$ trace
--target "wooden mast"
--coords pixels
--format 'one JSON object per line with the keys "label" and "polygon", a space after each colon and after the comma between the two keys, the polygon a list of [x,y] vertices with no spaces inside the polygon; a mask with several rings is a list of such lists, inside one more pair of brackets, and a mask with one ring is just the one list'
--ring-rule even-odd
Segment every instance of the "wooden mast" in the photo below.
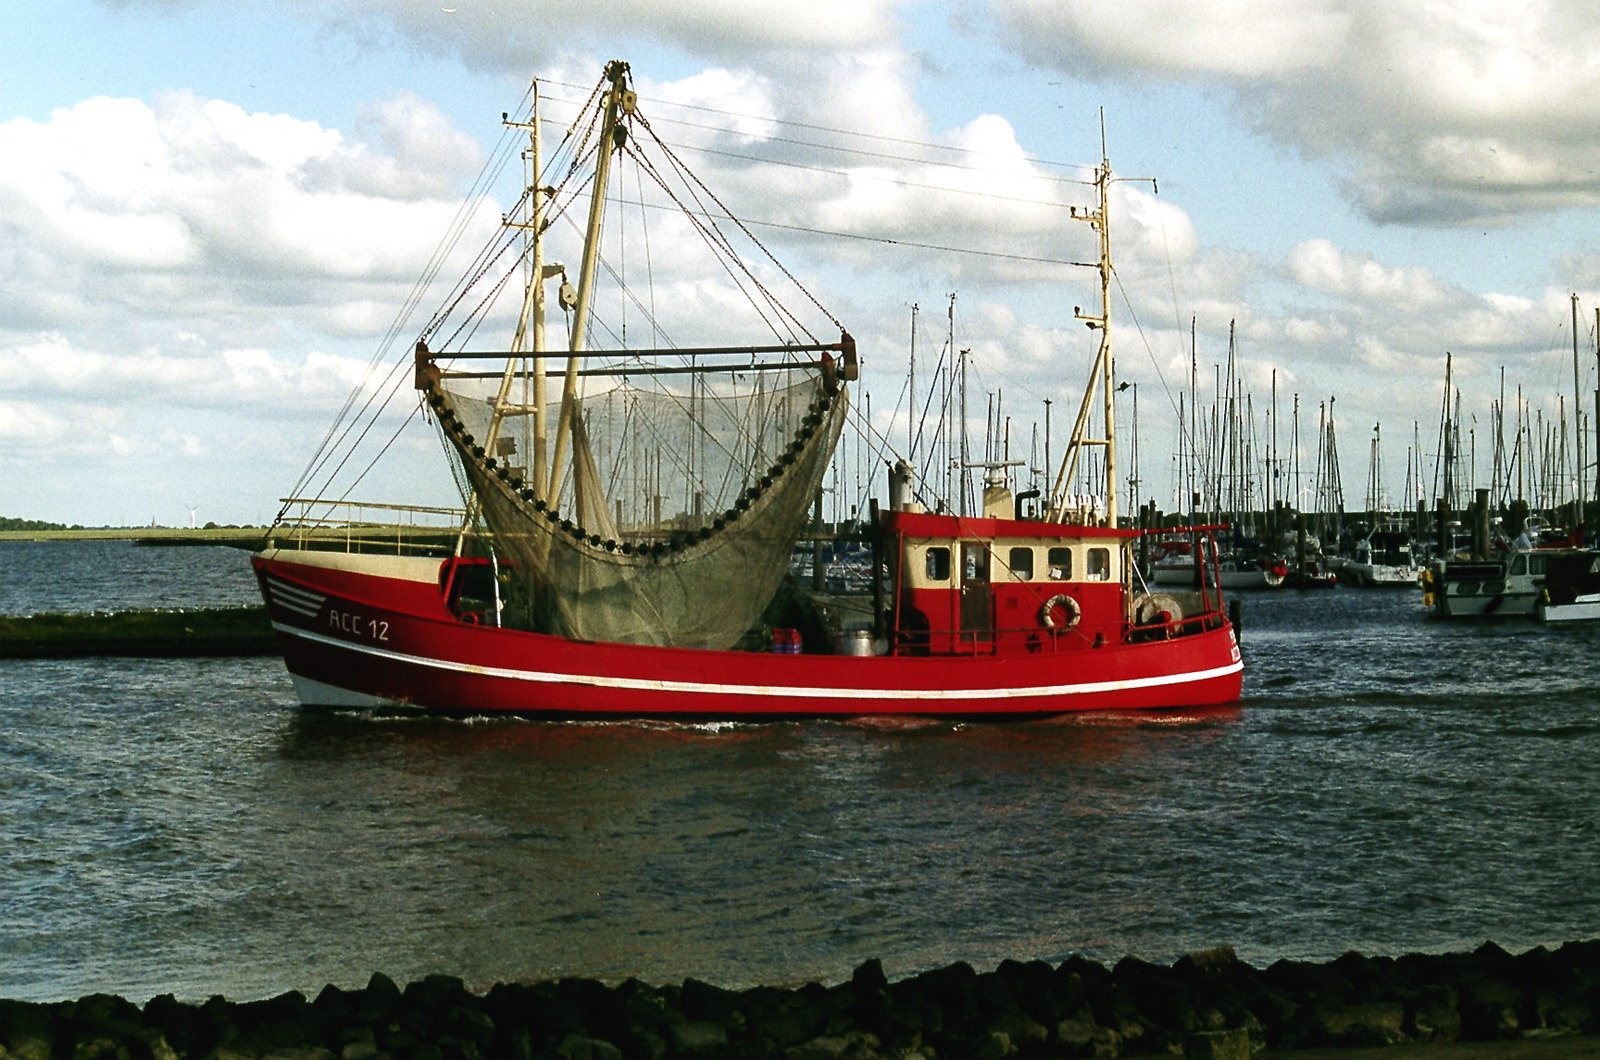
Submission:
{"label": "wooden mast", "polygon": [[[1075,470],[1083,447],[1094,445],[1105,449],[1106,506],[1104,524],[1115,528],[1118,518],[1116,457],[1115,452],[1115,365],[1110,329],[1110,288],[1113,269],[1109,225],[1109,189],[1112,183],[1123,180],[1148,178],[1117,178],[1113,176],[1105,146],[1104,123],[1102,114],[1102,160],[1096,171],[1097,207],[1089,210],[1071,209],[1070,216],[1089,224],[1097,233],[1100,300],[1097,313],[1085,313],[1081,307],[1074,307],[1074,317],[1101,334],[1097,352],[1068,446],[1051,492],[1049,514],[1056,522],[1065,520],[1064,488]],[[1104,437],[1088,437],[1089,418],[1097,388],[1101,394]]]}
{"label": "wooden mast", "polygon": [[502,120],[508,127],[528,129],[530,141],[526,154],[528,213],[526,221],[505,221],[508,226],[522,228],[527,234],[527,281],[522,308],[497,400],[487,446],[491,446],[500,429],[500,419],[510,411],[506,406],[519,354],[529,361],[521,374],[526,388],[531,384],[531,402],[525,398],[516,411],[525,416],[531,411],[532,452],[527,461],[531,487],[539,498],[546,499],[547,447],[547,397],[542,366],[546,323],[544,281],[564,271],[562,266],[544,264],[543,239],[545,190],[539,182],[542,165],[538,80],[533,81],[531,115],[527,123]]}
{"label": "wooden mast", "polygon": [[1115,524],[1114,458],[1108,441],[1113,423],[1107,422],[1106,438],[1089,438],[1087,433],[1090,414],[1097,391],[1103,382],[1105,387],[1104,406],[1109,416],[1113,405],[1110,381],[1109,295],[1111,267],[1105,218],[1110,180],[1109,161],[1103,157],[1101,165],[1096,169],[1097,208],[1085,211],[1073,206],[1069,216],[1087,223],[1096,230],[1099,245],[1100,309],[1098,314],[1085,314],[1081,306],[1074,306],[1074,317],[1100,333],[1100,342],[1065,454],[1051,492],[1050,511],[1055,521],[1063,521],[1067,514],[1064,499],[1065,485],[1074,473],[1083,447],[1093,445],[1106,446],[1108,482],[1113,483],[1107,502],[1107,513],[1110,526]]}
{"label": "wooden mast", "polygon": [[605,77],[612,84],[603,101],[605,112],[597,150],[595,174],[578,285],[575,298],[567,367],[548,486],[551,498],[559,495],[576,411],[579,355],[583,350],[592,297],[612,152],[621,148],[627,130],[618,123],[621,113],[632,113],[636,100],[635,94],[624,87],[629,69],[625,62],[614,60],[606,68]]}
{"label": "wooden mast", "polygon": [[[530,193],[530,222],[533,228],[531,255],[532,286],[526,311],[532,315],[532,346],[535,351],[545,350],[545,299],[543,281],[547,276],[543,259],[544,189],[540,183],[542,160],[538,83],[536,79],[533,86],[533,111],[530,135],[531,170]],[[531,487],[539,499],[549,500],[547,493],[547,394],[541,358],[535,355],[529,367],[534,379],[532,425],[533,442]]]}

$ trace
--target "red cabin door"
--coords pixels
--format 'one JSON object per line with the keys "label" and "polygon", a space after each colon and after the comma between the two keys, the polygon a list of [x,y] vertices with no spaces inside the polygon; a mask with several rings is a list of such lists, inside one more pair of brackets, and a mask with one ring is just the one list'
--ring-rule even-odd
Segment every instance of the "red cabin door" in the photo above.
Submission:
{"label": "red cabin door", "polygon": [[992,646],[993,628],[993,599],[990,581],[990,559],[988,543],[961,542],[961,574],[960,619],[961,643],[987,649]]}

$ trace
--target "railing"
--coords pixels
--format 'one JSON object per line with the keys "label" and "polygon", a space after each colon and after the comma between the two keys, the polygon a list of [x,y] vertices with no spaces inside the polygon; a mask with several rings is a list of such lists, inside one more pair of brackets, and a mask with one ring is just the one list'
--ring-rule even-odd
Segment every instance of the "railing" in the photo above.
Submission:
{"label": "railing", "polygon": [[[1035,625],[1017,627],[996,627],[992,629],[900,630],[890,636],[899,653],[953,655],[1032,654],[1092,650],[1100,632],[1075,628],[1058,632]],[[1128,621],[1121,625],[1122,643],[1142,643],[1193,636],[1223,628],[1228,620],[1224,609],[1208,606],[1204,610],[1168,621],[1143,624]],[[939,645],[939,651],[931,651],[933,644]]]}
{"label": "railing", "polygon": [[268,546],[326,550],[342,548],[345,552],[393,552],[397,555],[415,554],[422,555],[442,554],[452,549],[466,517],[462,508],[330,500],[318,498],[283,498],[284,513],[267,533]]}

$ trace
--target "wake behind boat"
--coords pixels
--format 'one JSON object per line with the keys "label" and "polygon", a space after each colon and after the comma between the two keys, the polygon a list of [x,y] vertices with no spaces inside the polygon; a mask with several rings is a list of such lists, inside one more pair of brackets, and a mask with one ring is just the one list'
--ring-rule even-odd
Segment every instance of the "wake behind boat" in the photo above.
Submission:
{"label": "wake behind boat", "polygon": [[[335,503],[289,502],[254,566],[297,693],[306,705],[572,716],[947,715],[1004,718],[1087,710],[1206,706],[1238,699],[1243,664],[1221,593],[1213,526],[1183,528],[1197,578],[1190,592],[1156,593],[1141,584],[1134,556],[1142,531],[1119,526],[1114,488],[1092,503],[1067,489],[1092,452],[1115,479],[1114,370],[1110,333],[1109,163],[1096,170],[1097,207],[1075,214],[1099,233],[1100,312],[1082,318],[1101,336],[1071,444],[1049,496],[1027,513],[1004,482],[987,482],[980,514],[929,510],[905,465],[896,470],[887,511],[873,503],[863,534],[871,559],[863,621],[828,624],[826,611],[787,575],[847,419],[859,360],[851,334],[795,281],[811,320],[776,299],[776,278],[793,278],[769,256],[757,266],[732,248],[743,227],[652,132],[623,63],[612,62],[590,99],[591,123],[571,133],[573,167],[555,188],[545,186],[537,115],[527,122],[531,176],[519,214],[413,346],[409,374],[448,451],[464,497],[460,531],[445,555],[358,547],[366,536],[348,533],[345,548],[326,548]],[[683,182],[689,228],[717,250],[771,334],[758,342],[590,350],[600,271],[619,276],[621,259],[601,255],[610,170],[619,158],[667,190],[669,178]],[[591,191],[575,284],[545,258],[545,230],[585,186]],[[492,295],[517,278],[522,294],[509,344],[488,351],[467,345],[483,324],[496,325]],[[545,285],[558,277],[568,340],[562,349],[547,346]]]}

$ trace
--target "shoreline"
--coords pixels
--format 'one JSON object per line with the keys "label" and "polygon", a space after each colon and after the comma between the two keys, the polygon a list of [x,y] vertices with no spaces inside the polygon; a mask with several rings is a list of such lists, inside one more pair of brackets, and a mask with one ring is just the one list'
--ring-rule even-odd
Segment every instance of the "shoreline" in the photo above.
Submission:
{"label": "shoreline", "polygon": [[1352,952],[1323,963],[1281,960],[1258,970],[1226,947],[1191,953],[1166,966],[1127,957],[1108,967],[1077,956],[1057,965],[1009,960],[984,973],[962,961],[890,983],[876,959],[861,964],[849,980],[830,986],[728,990],[694,979],[656,987],[631,979],[616,985],[580,978],[496,985],[477,995],[455,977],[435,974],[401,987],[379,972],[360,990],[324,987],[313,1000],[296,990],[264,1000],[181,1002],[168,993],[140,1005],[104,993],[58,1002],[0,1001],[0,1057],[106,1057],[169,1060],[180,1057],[296,1057],[305,1060],[471,1060],[476,1057],[632,1058],[773,1056],[799,1060],[982,1057],[1173,1055],[1244,1060],[1252,1056],[1600,1056],[1600,945],[1600,939],[1512,954],[1490,942],[1469,953],[1366,957]]}

